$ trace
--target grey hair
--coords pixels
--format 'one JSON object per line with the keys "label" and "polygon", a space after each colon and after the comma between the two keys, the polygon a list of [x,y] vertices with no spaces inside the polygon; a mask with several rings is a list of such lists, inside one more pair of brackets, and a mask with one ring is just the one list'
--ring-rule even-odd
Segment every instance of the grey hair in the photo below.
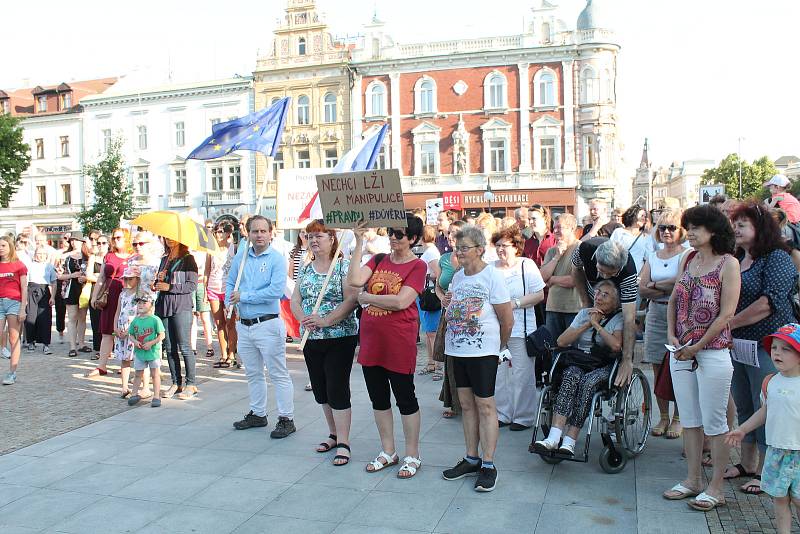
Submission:
{"label": "grey hair", "polygon": [[476,246],[481,247],[485,249],[487,242],[483,230],[474,225],[464,225],[456,234],[456,241],[465,239],[470,241]]}
{"label": "grey hair", "polygon": [[514,210],[514,215],[515,217],[519,217],[521,214],[523,209],[526,209],[524,210],[528,211],[527,207],[520,207]]}
{"label": "grey hair", "polygon": [[620,304],[620,290],[618,286],[612,281],[608,279],[603,279],[597,283],[593,286],[595,291],[602,287],[608,287],[613,289],[613,293],[617,301],[617,308]]}
{"label": "grey hair", "polygon": [[628,251],[620,242],[608,240],[597,247],[594,257],[596,262],[611,269],[620,270],[625,266],[628,260]]}

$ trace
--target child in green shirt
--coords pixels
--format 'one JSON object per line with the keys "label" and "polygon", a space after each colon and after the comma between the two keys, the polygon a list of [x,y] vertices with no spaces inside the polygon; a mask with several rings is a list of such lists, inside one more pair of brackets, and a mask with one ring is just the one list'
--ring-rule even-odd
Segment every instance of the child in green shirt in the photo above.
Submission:
{"label": "child in green shirt", "polygon": [[145,369],[149,368],[151,374],[154,394],[151,403],[151,407],[157,407],[161,406],[160,388],[161,344],[165,337],[164,327],[161,319],[153,314],[153,296],[147,293],[143,293],[134,298],[138,313],[131,323],[128,332],[133,341],[134,349],[134,365],[135,375],[132,396],[127,400],[130,406],[136,405],[141,399],[139,392]]}

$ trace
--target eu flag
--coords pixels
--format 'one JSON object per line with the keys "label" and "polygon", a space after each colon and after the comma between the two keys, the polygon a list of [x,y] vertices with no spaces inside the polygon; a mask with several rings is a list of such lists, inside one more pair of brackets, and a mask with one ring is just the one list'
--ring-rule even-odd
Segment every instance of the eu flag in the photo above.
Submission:
{"label": "eu flag", "polygon": [[224,123],[217,124],[212,127],[212,134],[199,146],[191,152],[187,159],[207,160],[222,157],[235,150],[249,150],[262,152],[268,156],[274,156],[279,146],[284,124],[290,101],[290,97],[284,97],[267,108],[253,113]]}

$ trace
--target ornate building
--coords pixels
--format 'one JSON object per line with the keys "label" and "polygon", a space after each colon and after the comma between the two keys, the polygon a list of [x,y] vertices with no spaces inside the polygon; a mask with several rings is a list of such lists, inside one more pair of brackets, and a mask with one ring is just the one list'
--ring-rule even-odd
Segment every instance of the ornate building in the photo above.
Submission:
{"label": "ornate building", "polygon": [[504,215],[508,209],[538,203],[549,205],[556,211],[584,211],[587,200],[602,196],[613,204],[620,150],[616,119],[616,63],[619,47],[601,8],[602,0],[588,0],[573,29],[555,0],[539,0],[524,34],[411,44],[398,43],[384,31],[384,24],[375,18],[365,28],[363,37],[353,51],[352,140],[387,121],[391,127],[379,164],[400,169],[408,208],[424,207],[426,199],[444,195],[446,207],[475,211],[483,210],[494,193],[491,206],[497,215]]}
{"label": "ornate building", "polygon": [[[317,10],[315,0],[288,0],[285,15],[274,31],[274,39],[269,56],[258,58],[255,73],[255,109],[262,109],[281,97],[290,96],[292,100],[280,151],[275,158],[274,169],[289,168],[318,168],[333,167],[350,145],[350,80],[347,65],[349,54],[346,44],[334,40]],[[266,175],[265,158],[259,154],[257,161],[257,174],[259,182]],[[268,195],[275,195],[274,184],[268,184]],[[278,177],[276,172],[271,179]]]}
{"label": "ornate building", "polygon": [[641,161],[639,166],[636,171],[636,175],[633,181],[632,194],[634,203],[638,203],[647,209],[653,208],[652,198],[653,199],[651,172],[651,166],[648,154],[648,140],[645,139]]}

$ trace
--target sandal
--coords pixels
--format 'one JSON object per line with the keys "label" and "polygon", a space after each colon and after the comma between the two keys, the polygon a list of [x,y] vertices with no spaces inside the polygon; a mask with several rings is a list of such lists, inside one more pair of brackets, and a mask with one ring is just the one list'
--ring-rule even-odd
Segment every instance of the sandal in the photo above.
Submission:
{"label": "sandal", "polygon": [[441,381],[443,378],[443,374],[440,372],[437,371],[433,373],[432,377],[432,381]]}
{"label": "sandal", "polygon": [[[334,466],[342,466],[348,464],[350,460],[350,456],[348,455],[336,454],[333,459],[332,462]],[[337,443],[336,446],[337,450],[339,448],[347,450],[350,454],[350,448],[348,444],[342,443]],[[341,463],[337,463],[338,460]]]}
{"label": "sandal", "polygon": [[748,472],[743,465],[740,463],[733,466],[728,469],[735,469],[737,474],[729,476],[724,474],[722,479],[728,480],[747,476],[748,477],[755,478],[755,473]]}
{"label": "sandal", "polygon": [[77,357],[78,354],[76,350],[70,350],[68,353],[68,357]]}
{"label": "sandal", "polygon": [[453,418],[457,415],[454,411],[450,410],[446,410],[442,412],[442,417],[448,419]]}
{"label": "sandal", "polygon": [[105,376],[108,375],[108,371],[98,367],[84,374],[84,378],[85,377]]}
{"label": "sandal", "polygon": [[681,437],[683,428],[682,427],[679,418],[673,418],[666,430],[665,435],[666,439],[676,439]]}
{"label": "sandal", "polygon": [[754,475],[750,481],[739,489],[744,493],[750,495],[760,495],[765,492],[761,489],[761,475]]}
{"label": "sandal", "polygon": [[696,497],[687,502],[690,507],[696,510],[707,512],[711,511],[718,507],[726,504],[726,501],[718,499],[704,492],[702,492]]}
{"label": "sandal", "polygon": [[424,368],[419,371],[418,370],[418,375],[425,375],[433,373],[435,373],[436,369],[436,364],[434,363],[428,363]]}
{"label": "sandal", "polygon": [[230,363],[226,360],[219,360],[212,365],[213,368],[230,368]]}
{"label": "sandal", "polygon": [[[377,457],[371,462],[366,465],[366,471],[371,473],[376,472],[399,463],[399,458],[396,453],[389,455],[385,451],[381,451]],[[384,462],[380,461],[384,459]]]}
{"label": "sandal", "polygon": [[664,418],[662,417],[659,422],[651,431],[651,435],[655,437],[660,437],[664,435],[668,426],[670,422],[669,418]]}
{"label": "sandal", "polygon": [[[679,483],[674,486],[662,494],[662,497],[668,500],[680,500],[685,498],[698,496],[700,492],[691,489],[685,486],[681,483]],[[670,492],[674,492],[673,494],[669,494]]]}
{"label": "sandal", "polygon": [[213,358],[215,354],[214,350],[213,348],[209,348],[206,353],[206,357],[211,358]]}
{"label": "sandal", "polygon": [[710,451],[703,451],[703,457],[701,463],[703,467],[713,467],[713,460]]}
{"label": "sandal", "polygon": [[85,353],[89,353],[93,352],[93,349],[85,345],[79,349],[78,348],[78,352]]}
{"label": "sandal", "polygon": [[98,351],[97,353],[96,353],[89,358],[92,360],[98,360],[100,359],[100,355]]}
{"label": "sandal", "polygon": [[126,399],[127,398],[131,395],[131,391],[129,390],[125,390],[120,394],[120,398],[122,399]]}
{"label": "sandal", "polygon": [[403,464],[400,468],[396,476],[401,479],[407,479],[412,478],[421,467],[422,465],[421,459],[409,456],[403,457]]}
{"label": "sandal", "polygon": [[329,434],[328,439],[333,440],[334,444],[332,445],[327,443],[327,441],[319,443],[318,447],[316,448],[316,452],[321,453],[325,453],[331,450],[336,444],[337,436],[333,434]]}

